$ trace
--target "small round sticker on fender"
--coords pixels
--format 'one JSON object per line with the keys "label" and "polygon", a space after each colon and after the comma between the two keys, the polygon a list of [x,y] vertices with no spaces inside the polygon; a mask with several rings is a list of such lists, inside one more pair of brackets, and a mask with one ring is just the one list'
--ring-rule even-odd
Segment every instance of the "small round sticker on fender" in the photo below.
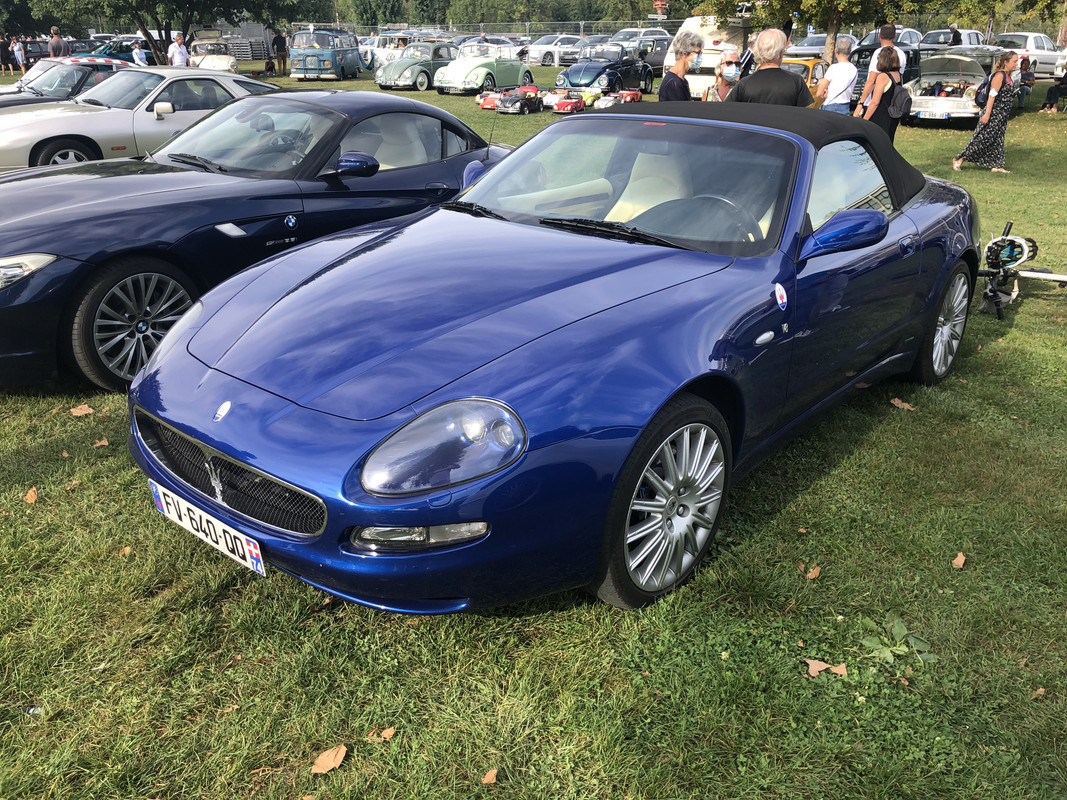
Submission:
{"label": "small round sticker on fender", "polygon": [[774,287],[774,293],[775,299],[780,309],[784,311],[787,308],[788,302],[787,294],[785,288],[780,283],[776,283]]}

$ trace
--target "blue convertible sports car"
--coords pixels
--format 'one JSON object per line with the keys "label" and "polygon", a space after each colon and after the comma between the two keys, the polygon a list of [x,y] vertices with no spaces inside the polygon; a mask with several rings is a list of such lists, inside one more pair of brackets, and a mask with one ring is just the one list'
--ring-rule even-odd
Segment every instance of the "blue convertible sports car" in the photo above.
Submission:
{"label": "blue convertible sports car", "polygon": [[510,148],[490,146],[458,119],[426,103],[369,92],[313,91],[249,96],[222,107],[144,159],[114,160],[8,173],[0,183],[0,383],[32,382],[55,372],[59,361],[69,362],[80,374],[104,388],[125,388],[168,329],[203,291],[250,264],[314,238],[362,223],[399,216],[451,198],[460,190],[465,167],[472,162],[499,160]]}
{"label": "blue convertible sports car", "polygon": [[953,366],[964,331],[978,264],[978,217],[970,194],[954,184],[923,176],[900,157],[880,129],[861,120],[803,109],[737,104],[627,105],[566,119],[536,134],[451,203],[397,220],[353,229],[260,263],[206,294],[178,323],[131,387],[131,453],[147,473],[158,510],[194,535],[258,573],[275,567],[342,598],[386,609],[433,614],[504,602],[570,587],[587,587],[610,603],[633,608],[675,588],[692,574],[714,538],[731,483],[813,416],[863,382],[900,372],[935,385]]}

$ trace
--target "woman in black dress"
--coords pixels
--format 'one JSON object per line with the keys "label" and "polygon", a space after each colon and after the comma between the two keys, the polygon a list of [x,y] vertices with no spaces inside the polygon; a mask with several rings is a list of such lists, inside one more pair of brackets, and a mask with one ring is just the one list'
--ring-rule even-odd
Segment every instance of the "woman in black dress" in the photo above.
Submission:
{"label": "woman in black dress", "polygon": [[1006,50],[1000,57],[990,80],[989,95],[972,138],[966,147],[953,161],[953,170],[960,171],[963,161],[970,161],[997,173],[1007,173],[1005,166],[1005,138],[1007,122],[1013,105],[1014,87],[1011,76],[1018,63],[1018,54]]}
{"label": "woman in black dress", "polygon": [[884,130],[893,142],[900,119],[891,117],[888,111],[894,92],[907,91],[903,86],[900,71],[900,61],[894,47],[884,47],[880,50],[876,66],[878,73],[871,94],[871,100],[864,113],[863,118],[875,123]]}

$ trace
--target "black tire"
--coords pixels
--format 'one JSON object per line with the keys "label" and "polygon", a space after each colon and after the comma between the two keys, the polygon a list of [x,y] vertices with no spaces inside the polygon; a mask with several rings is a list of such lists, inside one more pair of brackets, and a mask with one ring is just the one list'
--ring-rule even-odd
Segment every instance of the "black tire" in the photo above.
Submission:
{"label": "black tire", "polygon": [[554,60],[552,54],[546,53],[542,55],[541,64],[543,66],[551,66],[554,64]]}
{"label": "black tire", "polygon": [[616,78],[612,83],[609,89],[609,93],[618,93],[622,91],[622,86],[621,79]]}
{"label": "black tire", "polygon": [[522,74],[522,85],[534,85],[534,80],[531,72],[527,71]]}
{"label": "black tire", "polygon": [[420,71],[417,76],[414,83],[415,89],[421,92],[426,91],[430,86],[430,78],[428,74]]}
{"label": "black tire", "polygon": [[441,88],[437,88],[437,93],[442,96],[446,94],[445,89]]}
{"label": "black tire", "polygon": [[[589,587],[601,600],[624,609],[644,606],[688,581],[715,538],[725,504],[732,468],[731,436],[724,419],[712,405],[693,395],[681,394],[667,402],[639,438],[617,479],[605,526],[603,563],[599,579]],[[678,454],[687,453],[689,463],[679,470]]]}
{"label": "black tire", "polygon": [[973,289],[973,280],[969,267],[961,261],[956,263],[947,280],[919,349],[911,374],[912,380],[930,386],[940,383],[949,373],[954,365],[965,332]]}
{"label": "black tire", "polygon": [[38,153],[33,165],[38,166],[81,163],[87,161],[95,160],[99,158],[88,145],[74,139],[58,139],[44,146]]}
{"label": "black tire", "polygon": [[198,297],[199,293],[193,281],[180,270],[166,262],[149,257],[134,256],[119,259],[92,274],[73,298],[69,329],[70,335],[70,356],[74,367],[88,380],[105,389],[122,392],[146,362],[165,334]]}
{"label": "black tire", "polygon": [[653,84],[654,80],[652,72],[650,70],[645,76],[641,88],[642,94],[652,95],[653,91]]}
{"label": "black tire", "polygon": [[496,86],[494,77],[491,73],[486,75],[482,85],[480,91],[485,92],[490,92],[494,91]]}

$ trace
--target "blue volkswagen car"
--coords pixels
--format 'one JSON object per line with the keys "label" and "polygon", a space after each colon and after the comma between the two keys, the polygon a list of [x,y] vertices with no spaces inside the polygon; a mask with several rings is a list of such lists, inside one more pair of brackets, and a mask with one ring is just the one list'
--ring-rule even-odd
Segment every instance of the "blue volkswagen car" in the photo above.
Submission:
{"label": "blue volkswagen car", "polygon": [[945,379],[959,354],[979,262],[976,203],[960,186],[924,176],[898,154],[880,128],[844,115],[758,104],[661,103],[624,105],[571,117],[541,130],[453,201],[409,216],[349,230],[266,260],[207,293],[178,323],[130,388],[131,451],[148,478],[143,496],[176,525],[258,575],[278,569],[337,596],[379,608],[416,613],[448,613],[580,586],[621,607],[640,606],[684,583],[714,541],[731,484],[814,417],[867,382],[899,373],[929,385]]}
{"label": "blue volkswagen car", "polygon": [[343,228],[412,213],[453,197],[461,188],[465,168],[472,162],[496,163],[510,148],[489,145],[458,119],[426,103],[370,92],[314,91],[249,96],[227,104],[147,157],[20,171],[0,178],[0,383],[25,383],[48,377],[63,363],[104,389],[122,389],[144,364],[166,332],[206,289],[255,262]]}

